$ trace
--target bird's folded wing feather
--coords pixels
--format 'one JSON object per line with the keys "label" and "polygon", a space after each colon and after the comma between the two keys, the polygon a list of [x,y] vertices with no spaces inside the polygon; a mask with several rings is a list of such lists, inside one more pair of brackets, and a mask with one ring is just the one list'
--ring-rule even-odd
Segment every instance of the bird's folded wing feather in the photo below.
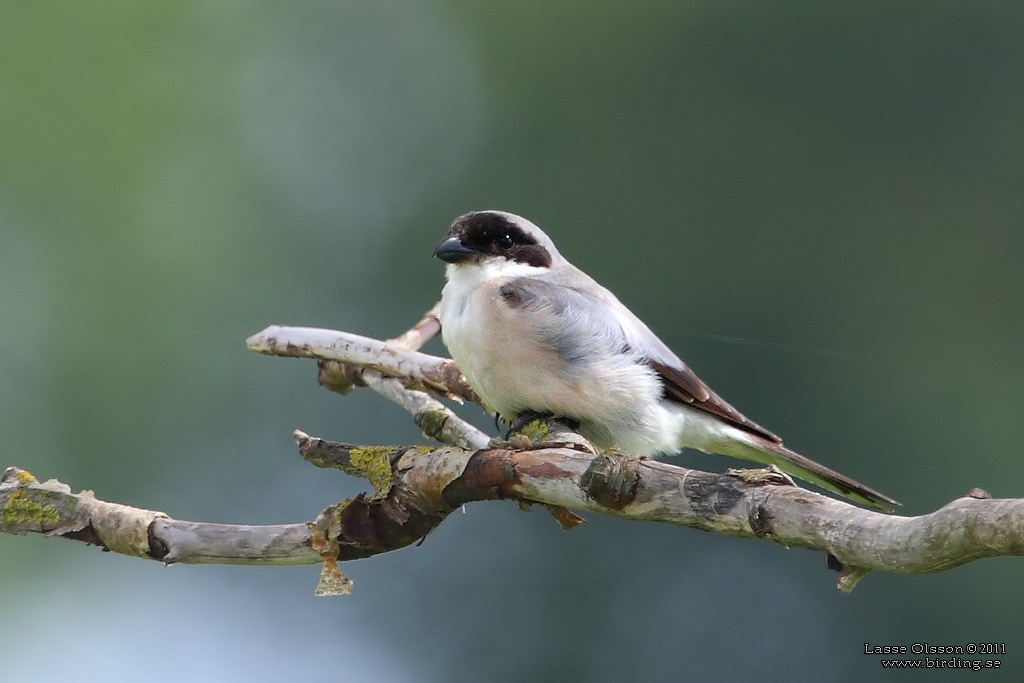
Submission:
{"label": "bird's folded wing feather", "polygon": [[731,424],[775,443],[781,443],[780,437],[746,417],[718,395],[705,383],[639,319],[612,295],[608,293],[614,300],[610,305],[631,343],[644,350],[647,362],[658,374],[663,382],[665,398],[686,404],[716,416]]}
{"label": "bird's folded wing feather", "polygon": [[665,398],[712,414],[726,422],[775,443],[782,443],[778,436],[747,418],[716,394],[641,321],[612,294],[579,271],[578,276],[590,281],[581,286],[564,285],[537,278],[512,278],[498,289],[507,305],[530,310],[537,320],[534,330],[566,361],[577,362],[610,349],[616,352],[635,354],[655,371],[662,381]]}

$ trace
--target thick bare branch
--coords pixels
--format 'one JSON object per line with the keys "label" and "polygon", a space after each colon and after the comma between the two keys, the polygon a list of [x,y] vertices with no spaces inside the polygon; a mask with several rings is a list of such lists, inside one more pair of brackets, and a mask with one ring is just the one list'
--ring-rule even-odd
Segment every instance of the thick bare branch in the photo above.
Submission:
{"label": "thick bare branch", "polygon": [[408,546],[424,538],[454,510],[468,502],[501,499],[543,504],[568,528],[580,521],[568,509],[614,515],[629,519],[671,523],[736,536],[771,540],[787,547],[802,547],[826,552],[831,567],[840,570],[839,587],[847,592],[870,570],[917,574],[945,570],[983,557],[1024,555],[1024,499],[991,499],[977,491],[925,516],[900,517],[867,510],[796,487],[772,470],[740,470],[718,475],[614,453],[596,453],[577,442],[509,445],[476,451],[449,447],[361,447],[327,441],[295,433],[302,457],[321,467],[334,467],[369,480],[375,491],[327,508],[313,524],[270,526],[219,525],[172,520],[165,515],[96,500],[91,493],[72,494],[66,486],[52,481],[40,484],[22,470],[9,469],[0,485],[0,530],[9,533],[35,532],[87,541],[124,553],[165,562],[283,565],[363,558]]}
{"label": "thick bare branch", "polygon": [[[738,470],[723,474],[696,471],[653,460],[611,453],[598,454],[575,447],[495,448],[468,454],[453,450],[404,452],[392,495],[402,498],[408,491],[431,492],[438,513],[472,501],[501,498],[614,515],[630,519],[671,523],[734,536],[767,539],[788,547],[803,547],[828,553],[831,566],[840,570],[839,588],[849,591],[868,570],[914,574],[941,571],[984,557],[1024,555],[1024,499],[992,499],[976,490],[930,514],[914,517],[895,516],[865,509],[794,486],[772,470]],[[349,448],[317,440],[319,452]],[[310,447],[300,436],[300,452]]]}

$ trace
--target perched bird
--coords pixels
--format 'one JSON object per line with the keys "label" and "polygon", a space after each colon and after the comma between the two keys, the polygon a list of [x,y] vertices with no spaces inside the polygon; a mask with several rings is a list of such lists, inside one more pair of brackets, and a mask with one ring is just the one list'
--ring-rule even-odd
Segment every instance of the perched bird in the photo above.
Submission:
{"label": "perched bird", "polygon": [[443,340],[455,362],[486,407],[509,419],[536,413],[563,417],[576,423],[577,431],[599,448],[614,448],[644,456],[673,453],[685,447],[776,466],[789,474],[878,509],[898,504],[895,500],[782,446],[781,438],[742,415],[707,386],[649,328],[606,289],[564,258],[543,230],[521,216],[492,210],[469,213],[456,219],[433,255],[448,263],[439,315]]}

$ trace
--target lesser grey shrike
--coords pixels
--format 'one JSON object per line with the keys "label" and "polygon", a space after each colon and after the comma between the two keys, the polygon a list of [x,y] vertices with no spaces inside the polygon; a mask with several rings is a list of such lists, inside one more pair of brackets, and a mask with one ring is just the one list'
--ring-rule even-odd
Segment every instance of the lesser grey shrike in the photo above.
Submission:
{"label": "lesser grey shrike", "polygon": [[456,364],[487,408],[510,420],[529,414],[550,414],[574,422],[578,432],[601,449],[613,448],[643,456],[674,453],[685,447],[776,466],[787,473],[864,504],[886,509],[897,501],[783,446],[780,437],[747,418],[716,394],[639,319],[610,292],[564,258],[547,235],[533,223],[517,215],[494,210],[469,213],[456,219],[433,254],[448,264],[439,315],[443,340]]}

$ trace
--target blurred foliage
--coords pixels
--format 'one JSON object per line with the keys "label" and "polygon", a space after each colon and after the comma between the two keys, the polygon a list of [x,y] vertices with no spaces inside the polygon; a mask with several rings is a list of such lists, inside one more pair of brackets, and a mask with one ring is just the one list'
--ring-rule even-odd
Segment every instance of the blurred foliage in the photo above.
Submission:
{"label": "blurred foliage", "polygon": [[[437,298],[443,271],[428,255],[452,218],[470,209],[501,208],[524,214],[548,230],[566,255],[615,291],[725,397],[804,452],[903,500],[910,515],[929,510],[978,485],[1004,496],[1024,496],[1018,431],[1024,405],[1023,300],[1024,16],[1014,3],[663,2],[431,2],[229,2],[158,5],[7,3],[0,9],[0,430],[8,463],[123,501],[188,518],[257,523],[303,520],[365,484],[311,469],[292,450],[291,429],[367,444],[420,440],[403,412],[366,391],[342,399],[317,388],[311,364],[253,356],[243,338],[271,322],[325,325],[383,337],[405,329]],[[33,680],[133,680],[140,667],[153,672],[149,637],[176,646],[195,681],[239,681],[345,673],[383,680],[880,680],[886,676],[862,643],[1008,641],[1022,627],[1013,561],[986,561],[934,577],[869,576],[850,597],[838,594],[820,556],[695,532],[599,519],[567,535],[544,516],[490,503],[454,516],[420,548],[349,565],[357,593],[345,601],[313,600],[316,571],[178,567],[171,571],[64,543],[0,537],[0,576],[10,603],[0,639],[20,655],[4,672]],[[1005,656],[998,680],[1019,680],[1024,662],[1015,650]],[[724,468],[723,459],[686,454],[684,463]],[[922,672],[903,672],[899,681],[932,680]],[[180,668],[147,679],[181,680]],[[109,644],[126,643],[114,666]]]}

